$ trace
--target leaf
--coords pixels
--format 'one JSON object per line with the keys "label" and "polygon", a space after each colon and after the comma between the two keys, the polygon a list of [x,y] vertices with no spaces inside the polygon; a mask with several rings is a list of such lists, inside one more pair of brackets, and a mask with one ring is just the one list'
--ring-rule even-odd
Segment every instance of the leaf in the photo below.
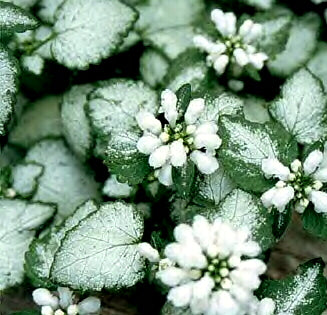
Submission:
{"label": "leaf", "polygon": [[140,13],[139,19],[135,26],[136,30],[142,34],[147,33],[153,33],[159,30],[166,29],[178,26],[183,26],[191,24],[201,17],[204,11],[204,4],[202,0],[181,0],[177,1],[171,0],[150,0],[135,6]]}
{"label": "leaf", "polygon": [[135,130],[139,130],[135,116],[139,111],[144,110],[153,113],[157,113],[158,103],[158,98],[156,92],[147,86],[141,81],[136,81],[124,79],[113,79],[104,82],[90,94],[87,108],[93,129],[96,134],[101,137],[110,135],[113,132],[118,133]]}
{"label": "leaf", "polygon": [[30,14],[21,8],[14,5],[10,3],[0,1],[0,36],[10,34],[16,32],[20,33],[36,28],[38,24],[37,20]]}
{"label": "leaf", "polygon": [[142,55],[140,59],[140,73],[143,81],[152,87],[157,87],[162,83],[163,79],[166,74],[168,70],[169,64],[167,59],[161,54],[155,50],[148,47]]}
{"label": "leaf", "polygon": [[37,188],[38,182],[39,177],[42,175],[43,169],[42,165],[40,165],[33,163],[27,163],[25,164],[19,164],[15,166],[12,170],[12,187],[16,193],[24,198],[32,197],[35,192]]}
{"label": "leaf", "polygon": [[296,142],[292,138],[282,127],[273,123],[262,124],[249,122],[242,118],[222,117],[219,124],[220,128],[218,132],[222,139],[222,145],[218,152],[218,157],[231,179],[243,189],[258,192],[262,192],[270,188],[271,185],[264,175],[261,169],[262,160],[269,157],[276,157],[283,163],[287,165],[297,158],[298,150]]}
{"label": "leaf", "polygon": [[320,81],[313,76],[308,70],[302,69],[297,72],[289,79],[286,82],[282,88],[281,96],[271,104],[270,111],[274,118],[282,124],[290,134],[294,136],[299,143],[304,144],[312,144],[325,136],[327,130],[326,113],[327,104],[326,95]]}
{"label": "leaf", "polygon": [[148,163],[148,156],[145,155],[139,152],[136,146],[137,142],[140,137],[138,134],[130,132],[119,134],[114,134],[109,141],[106,152],[106,158],[105,163],[113,174],[116,174],[119,180],[123,182],[127,181],[131,185],[135,185],[143,182],[146,177],[151,171],[151,169]]}
{"label": "leaf", "polygon": [[38,1],[36,0],[1,0],[4,2],[13,3],[15,5],[20,7],[24,9],[28,9],[35,5],[35,3]]}
{"label": "leaf", "polygon": [[174,307],[171,303],[167,302],[166,302],[161,310],[161,311],[160,315],[192,315],[192,313],[190,309],[188,308]]}
{"label": "leaf", "polygon": [[15,58],[0,44],[0,136],[4,135],[5,131],[5,127],[9,120],[13,111],[13,107],[15,103],[15,96],[17,92],[17,79],[19,72],[18,64]]}
{"label": "leaf", "polygon": [[274,218],[273,233],[277,240],[281,239],[281,238],[285,232],[291,221],[292,217],[292,210],[293,210],[291,206],[287,206],[284,212],[275,211],[274,214],[275,220]]}
{"label": "leaf", "polygon": [[265,10],[270,9],[275,2],[275,0],[243,0],[245,3],[258,9],[262,9]]}
{"label": "leaf", "polygon": [[51,44],[51,50],[55,59],[60,63],[69,68],[86,69],[91,64],[99,63],[101,60],[110,56],[116,51],[131,28],[137,18],[137,14],[132,8],[117,0],[66,0],[56,13],[56,21],[53,29],[55,34]]}
{"label": "leaf", "polygon": [[191,199],[192,195],[195,193],[196,187],[195,188],[196,183],[196,179],[197,171],[195,165],[192,161],[188,161],[184,166],[180,167],[174,167],[172,171],[172,176],[175,187],[177,191],[177,196],[187,200]]}
{"label": "leaf", "polygon": [[10,314],[12,315],[40,315],[39,311],[34,310],[28,311],[30,310],[24,310],[26,311],[21,311],[13,313]]}
{"label": "leaf", "polygon": [[221,217],[223,221],[230,222],[235,228],[246,227],[251,231],[252,237],[260,246],[263,251],[274,245],[275,239],[273,233],[273,214],[268,212],[263,206],[259,198],[239,189],[234,189],[216,208],[208,209],[208,215],[212,220]]}
{"label": "leaf", "polygon": [[0,214],[1,218],[0,225],[0,250],[1,254],[0,259],[0,291],[18,284],[23,281],[24,273],[24,255],[27,250],[30,243],[33,240],[36,230],[49,219],[54,214],[54,210],[52,206],[37,203],[31,204],[21,200],[16,200],[0,199]]}
{"label": "leaf", "polygon": [[244,104],[243,100],[236,96],[229,93],[217,91],[209,91],[204,95],[205,103],[205,108],[200,118],[200,122],[212,121],[217,122],[220,116],[229,115],[233,116],[242,113],[243,106]]}
{"label": "leaf", "polygon": [[302,17],[294,20],[290,32],[289,38],[284,51],[277,55],[275,59],[268,61],[268,70],[274,75],[282,77],[287,77],[304,65],[308,61],[315,49],[317,44],[317,39],[319,31],[320,21],[319,17],[313,13],[308,13]]}
{"label": "leaf", "polygon": [[42,175],[39,179],[38,189],[34,195],[33,200],[51,203],[55,203],[58,207],[57,221],[59,221],[72,214],[76,207],[85,201],[92,198],[96,199],[100,199],[99,184],[95,182],[92,173],[81,164],[65,145],[62,140],[42,140],[29,150],[24,161],[40,164],[44,167],[44,171]]}
{"label": "leaf", "polygon": [[285,48],[289,37],[292,18],[292,16],[290,12],[269,11],[262,14],[255,15],[256,20],[262,25],[263,30],[263,34],[259,42],[259,50],[265,52],[272,61],[276,55],[282,52]]}
{"label": "leaf", "polygon": [[202,54],[196,49],[189,49],[180,55],[172,62],[164,80],[164,85],[171,90],[176,91],[183,85],[187,83],[191,85],[193,93],[207,85],[208,77],[208,68]]}
{"label": "leaf", "polygon": [[321,80],[324,86],[325,91],[327,91],[327,66],[325,62],[325,61],[327,57],[327,43],[323,42],[319,42],[318,45],[316,53],[315,53],[309,61],[307,65],[308,69],[316,76]]}
{"label": "leaf", "polygon": [[304,229],[315,236],[320,238],[327,239],[327,214],[323,213],[318,213],[314,211],[313,207],[308,207],[301,217]]}
{"label": "leaf", "polygon": [[190,25],[180,25],[178,26],[170,27],[162,29],[156,30],[158,31],[143,34],[144,41],[148,43],[159,51],[165,56],[171,60],[173,60],[178,57],[182,53],[186,51],[186,50],[194,47],[193,38],[196,34],[194,27]]}
{"label": "leaf", "polygon": [[64,94],[61,110],[61,119],[63,127],[63,133],[65,138],[76,155],[83,160],[87,159],[91,153],[93,142],[90,124],[85,111],[85,106],[87,102],[87,97],[91,91],[95,89],[97,85],[88,84],[83,85],[77,85],[72,87],[68,92]]}
{"label": "leaf", "polygon": [[18,120],[17,124],[9,134],[9,142],[19,147],[28,148],[33,145],[38,141],[46,137],[57,137],[62,135],[62,126],[60,116],[60,102],[61,98],[57,96],[48,96],[44,98],[26,106],[24,111]]}
{"label": "leaf", "polygon": [[50,277],[50,271],[54,262],[54,256],[60,247],[67,232],[71,230],[79,224],[83,220],[91,214],[99,209],[93,201],[87,201],[76,209],[72,216],[68,217],[66,221],[59,227],[52,228],[48,233],[37,239],[34,239],[25,255],[25,270],[27,275],[35,286],[43,286],[47,287],[52,285]]}
{"label": "leaf", "polygon": [[138,254],[137,245],[141,240],[143,232],[143,219],[133,206],[120,202],[102,204],[100,209],[87,217],[71,230],[66,235],[60,247],[55,256],[53,267],[51,270],[51,278],[57,283],[77,289],[99,291],[105,288],[111,290],[124,288],[132,286],[144,276],[144,259]]}
{"label": "leaf", "polygon": [[244,100],[244,104],[243,111],[245,119],[246,119],[252,122],[262,123],[263,124],[271,120],[268,109],[268,103],[263,99],[250,95],[248,95],[242,100]]}
{"label": "leaf", "polygon": [[196,194],[193,199],[193,202],[203,206],[209,206],[218,205],[235,187],[235,186],[222,166],[220,166],[219,169],[212,174],[201,177],[197,184],[198,184],[198,190]]}
{"label": "leaf", "polygon": [[180,115],[184,115],[185,112],[191,100],[191,85],[189,84],[185,84],[179,88],[176,92],[177,99],[178,99],[176,107]]}
{"label": "leaf", "polygon": [[259,298],[270,297],[276,302],[276,309],[275,314],[280,315],[284,314],[293,315],[309,314],[314,315],[321,315],[326,308],[326,279],[324,278],[323,271],[325,265],[321,258],[310,261],[300,266],[297,271],[296,275],[287,277],[286,279],[280,280],[264,280],[259,290]]}

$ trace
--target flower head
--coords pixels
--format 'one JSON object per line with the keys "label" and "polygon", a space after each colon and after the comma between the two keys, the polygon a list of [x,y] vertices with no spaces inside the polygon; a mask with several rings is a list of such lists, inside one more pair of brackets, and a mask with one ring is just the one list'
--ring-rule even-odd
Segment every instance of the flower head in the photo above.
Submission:
{"label": "flower head", "polygon": [[85,299],[78,303],[72,292],[69,288],[62,287],[58,287],[58,291],[54,293],[44,288],[40,288],[33,291],[33,299],[35,303],[41,307],[41,315],[85,315],[98,314],[100,310],[101,305],[101,301],[97,298],[92,296]]}
{"label": "flower head", "polygon": [[261,198],[263,205],[268,208],[275,207],[278,211],[282,212],[293,199],[295,203],[295,210],[300,213],[304,212],[310,202],[314,204],[315,211],[319,213],[323,212],[327,212],[327,193],[320,191],[323,186],[323,183],[327,183],[327,162],[326,147],[324,153],[318,150],[315,150],[309,154],[303,163],[298,160],[293,161],[289,168],[285,166],[275,158],[269,158],[262,161],[262,169],[266,177],[269,178],[273,177],[279,179],[275,186],[264,193]]}
{"label": "flower head", "polygon": [[[189,307],[193,314],[217,315],[224,314],[273,314],[273,310],[259,313],[259,309],[272,310],[272,303],[262,305],[253,294],[260,284],[259,276],[266,271],[266,264],[255,257],[261,253],[258,243],[251,240],[249,231],[240,229],[236,231],[228,224],[217,219],[212,223],[202,216],[195,216],[192,226],[180,223],[174,230],[175,242],[167,245],[164,251],[165,258],[159,261],[156,276],[162,282],[170,288],[167,298],[175,307]],[[155,256],[152,250],[147,250],[148,254],[144,251],[144,247],[150,247],[143,244],[139,245],[140,253],[154,262],[153,257],[156,256],[156,263],[159,253]]]}
{"label": "flower head", "polygon": [[137,143],[137,147],[140,152],[149,156],[149,163],[155,170],[155,175],[161,183],[167,186],[172,185],[172,167],[181,167],[187,163],[188,158],[195,164],[201,173],[206,174],[210,174],[217,170],[219,165],[215,155],[217,150],[221,144],[221,140],[217,134],[218,128],[216,122],[200,122],[200,117],[205,108],[204,100],[200,98],[191,100],[186,108],[185,113],[179,112],[177,105],[178,100],[176,94],[169,90],[164,90],[161,95],[161,106],[158,113],[164,115],[163,123],[151,113],[145,112],[139,112],[136,117],[139,126],[143,131],[143,135]]}
{"label": "flower head", "polygon": [[229,64],[235,65],[239,68],[242,68],[247,65],[251,65],[258,70],[263,69],[264,63],[269,58],[265,53],[257,51],[257,43],[262,34],[262,26],[248,19],[237,29],[237,20],[235,14],[230,12],[225,13],[219,9],[214,9],[211,13],[211,20],[215,25],[220,35],[219,39],[215,41],[202,35],[198,35],[193,38],[194,45],[208,54],[207,59],[207,64],[213,67],[218,75],[222,75]]}

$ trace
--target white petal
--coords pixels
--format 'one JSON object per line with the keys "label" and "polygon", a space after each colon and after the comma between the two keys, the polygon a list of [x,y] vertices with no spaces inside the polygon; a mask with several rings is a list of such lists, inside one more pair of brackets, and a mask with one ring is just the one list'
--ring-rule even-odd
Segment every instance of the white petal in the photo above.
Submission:
{"label": "white petal", "polygon": [[44,288],[40,288],[35,290],[34,290],[32,294],[34,302],[38,305],[41,306],[50,306],[54,309],[58,309],[57,308],[59,304],[59,299],[55,296],[48,290]]}
{"label": "white petal", "polygon": [[144,242],[139,244],[138,243],[137,249],[140,255],[144,257],[150,261],[151,262],[156,263],[154,262],[159,262],[160,258],[159,252],[150,245],[149,243]]}
{"label": "white petal", "polygon": [[252,20],[248,19],[246,20],[245,20],[242,24],[239,29],[239,35],[244,38],[245,37],[247,36],[251,29],[253,25],[254,24]]}
{"label": "white petal", "polygon": [[243,270],[256,273],[261,275],[261,274],[265,273],[267,268],[265,263],[262,261],[258,259],[248,259],[246,260],[242,260],[239,266],[239,269]]}
{"label": "white petal", "polygon": [[254,23],[249,32],[244,38],[244,40],[248,43],[250,43],[258,40],[262,35],[262,25],[257,23]]}
{"label": "white petal", "polygon": [[172,173],[172,166],[169,164],[165,164],[159,171],[157,176],[160,183],[166,186],[170,186],[173,184]]}
{"label": "white petal", "polygon": [[313,176],[315,179],[320,181],[324,183],[327,182],[327,168],[319,168],[313,175]]}
{"label": "white petal", "polygon": [[166,119],[172,127],[175,127],[176,122],[178,114],[177,109],[177,97],[175,93],[168,89],[165,89],[161,94],[161,106],[164,113],[164,115]]}
{"label": "white petal", "polygon": [[206,315],[239,315],[240,313],[240,308],[238,304],[229,292],[223,290],[219,290],[219,291],[214,293],[211,298],[210,303],[209,309]]}
{"label": "white petal", "polygon": [[309,175],[315,172],[321,163],[323,159],[323,154],[322,152],[318,150],[315,150],[311,152],[306,159],[303,164],[303,169],[306,175]]}
{"label": "white petal", "polygon": [[67,315],[78,315],[79,312],[78,305],[74,304],[70,305],[69,305],[67,309]]}
{"label": "white petal", "polygon": [[73,293],[69,288],[65,287],[58,287],[57,292],[58,290],[59,296],[59,303],[62,308],[66,309],[69,305],[73,304]]}
{"label": "white petal", "polygon": [[249,292],[249,290],[244,288],[243,287],[239,285],[233,284],[229,291],[233,296],[238,301],[242,304],[247,304],[249,300],[250,300],[252,296],[252,292]]}
{"label": "white petal", "polygon": [[214,281],[211,277],[207,276],[205,276],[200,279],[200,280],[195,282],[193,286],[193,297],[200,300],[209,296],[211,292],[215,286],[215,282]]}
{"label": "white petal", "polygon": [[258,276],[254,273],[244,272],[237,269],[234,270],[230,272],[230,279],[236,284],[238,284],[242,286],[251,290],[253,290],[257,289],[260,285],[261,282]]}
{"label": "white petal", "polygon": [[326,213],[327,211],[327,193],[320,191],[315,191],[315,190],[311,192],[310,197],[311,202],[314,204],[314,208],[317,213]]}
{"label": "white petal", "polygon": [[149,135],[143,135],[138,141],[137,145],[137,149],[142,153],[148,155],[155,151],[161,144],[161,142],[159,138],[155,136]]}
{"label": "white petal", "polygon": [[269,158],[262,160],[262,170],[267,178],[269,178],[273,176],[285,181],[287,180],[290,174],[290,172],[289,168],[283,165],[278,159],[274,158]]}
{"label": "white petal", "polygon": [[240,254],[242,254],[249,257],[254,257],[258,256],[261,252],[261,249],[258,243],[254,241],[249,241],[247,242],[242,244],[238,244],[236,248],[235,249],[235,253]]}
{"label": "white petal", "polygon": [[199,98],[191,100],[188,106],[184,116],[186,124],[189,125],[194,124],[199,118],[204,109],[205,105],[205,102],[203,98]]}
{"label": "white petal", "polygon": [[211,174],[215,172],[219,167],[218,161],[215,157],[197,150],[192,152],[190,156],[191,160],[195,163],[200,172],[204,174]]}
{"label": "white petal", "polygon": [[207,250],[209,246],[213,243],[214,239],[214,235],[212,229],[212,227],[208,220],[205,217],[198,215],[193,219],[193,226],[192,224],[193,229],[193,233],[195,238],[202,248],[203,250]]}
{"label": "white petal", "polygon": [[191,300],[190,307],[192,314],[196,315],[199,314],[199,315],[202,314],[208,309],[209,305],[209,297],[206,297],[201,299],[197,299],[193,297]]}
{"label": "white petal", "polygon": [[255,68],[259,70],[263,68],[264,64],[265,61],[268,60],[268,56],[264,53],[258,52],[260,53],[250,54],[249,56],[249,60],[250,64],[252,64]]}
{"label": "white petal", "polygon": [[218,135],[216,134],[199,134],[194,137],[194,144],[197,149],[205,148],[206,149],[212,151],[218,149],[221,145],[222,141]]}
{"label": "white petal", "polygon": [[41,311],[41,315],[53,315],[54,313],[54,311],[52,307],[47,305],[46,306],[42,306]]}
{"label": "white petal", "polygon": [[249,59],[247,54],[243,49],[239,48],[238,48],[234,50],[233,55],[238,65],[241,65],[239,66],[243,67],[249,63]]}
{"label": "white petal", "polygon": [[170,148],[170,156],[171,164],[176,167],[180,167],[184,165],[186,163],[187,157],[186,151],[182,141],[178,140],[171,143]]}
{"label": "white petal", "polygon": [[174,236],[177,242],[182,243],[196,242],[195,241],[193,234],[193,230],[192,227],[186,224],[180,224],[176,226],[174,230]]}
{"label": "white petal", "polygon": [[155,117],[152,113],[142,111],[137,114],[136,117],[137,122],[140,128],[145,131],[148,131],[154,134],[158,134],[161,132],[162,128],[161,122],[157,119]]}
{"label": "white petal", "polygon": [[277,188],[275,195],[273,199],[273,203],[277,210],[281,212],[285,210],[286,205],[294,198],[294,190],[291,186],[287,186],[282,188]]}
{"label": "white petal", "polygon": [[218,75],[222,75],[224,73],[229,62],[229,57],[227,55],[223,54],[224,55],[221,55],[215,60],[213,64],[213,68],[214,68]]}
{"label": "white petal", "polygon": [[270,189],[263,194],[262,194],[261,198],[262,204],[263,204],[265,208],[269,208],[273,206],[273,201],[272,201],[275,195],[277,188],[274,187]]}
{"label": "white petal", "polygon": [[189,283],[187,284],[172,288],[169,292],[167,298],[175,307],[184,307],[188,305],[190,303],[192,294],[192,285],[193,284]]}
{"label": "white petal", "polygon": [[170,154],[170,150],[169,145],[163,145],[158,148],[150,155],[149,159],[149,163],[153,168],[157,168],[161,167],[166,163],[169,158]]}
{"label": "white petal", "polygon": [[100,310],[101,306],[101,302],[99,298],[93,297],[92,296],[85,299],[78,304],[78,308],[79,312],[80,315],[87,315],[91,314],[96,313]]}
{"label": "white petal", "polygon": [[211,19],[214,23],[215,24],[218,31],[224,36],[226,35],[226,24],[225,15],[223,11],[219,9],[214,9],[211,13]]}
{"label": "white petal", "polygon": [[197,126],[196,130],[194,134],[196,135],[205,134],[216,134],[218,131],[218,127],[216,123],[212,122],[205,122]]}
{"label": "white petal", "polygon": [[236,31],[236,21],[237,21],[236,17],[234,13],[228,12],[230,13],[225,13],[225,19],[226,23],[225,26],[226,34],[227,36],[234,35],[235,35]]}
{"label": "white petal", "polygon": [[180,268],[174,267],[169,267],[165,269],[160,271],[156,272],[156,277],[162,281],[165,285],[172,287],[176,286],[189,279],[188,274],[185,270]]}
{"label": "white petal", "polygon": [[259,302],[258,310],[257,311],[257,315],[273,315],[276,307],[276,303],[270,298],[265,298]]}

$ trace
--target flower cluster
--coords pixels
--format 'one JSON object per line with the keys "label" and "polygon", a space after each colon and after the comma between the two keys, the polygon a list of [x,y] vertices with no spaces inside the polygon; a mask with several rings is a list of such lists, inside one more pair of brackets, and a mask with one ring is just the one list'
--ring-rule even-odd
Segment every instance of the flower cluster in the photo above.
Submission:
{"label": "flower cluster", "polygon": [[243,229],[235,230],[228,224],[217,219],[212,223],[202,216],[195,216],[192,226],[180,223],[174,230],[175,242],[167,245],[164,252],[166,258],[160,260],[159,253],[147,243],[139,244],[139,253],[160,266],[155,276],[170,288],[167,299],[176,307],[189,307],[193,314],[218,315],[239,315],[252,314],[269,315],[273,314],[275,307],[274,301],[270,299],[258,300],[253,293],[259,286],[261,282],[259,276],[266,271],[266,265],[260,260],[255,258],[261,251],[258,243],[251,240],[249,231]]}
{"label": "flower cluster", "polygon": [[308,155],[303,164],[298,160],[293,161],[291,164],[290,169],[274,158],[269,158],[262,161],[262,169],[267,178],[275,177],[279,179],[275,186],[264,193],[261,198],[263,205],[268,208],[274,207],[280,212],[284,211],[286,206],[291,200],[295,200],[295,210],[300,213],[303,213],[310,201],[314,204],[314,208],[317,213],[322,213],[327,212],[327,193],[320,191],[323,186],[323,183],[327,182],[327,163],[326,154],[318,150],[315,150]]}
{"label": "flower cluster", "polygon": [[269,58],[265,53],[257,51],[256,44],[262,35],[262,26],[248,19],[237,29],[237,20],[235,14],[230,12],[226,13],[218,9],[216,9],[211,12],[211,18],[221,36],[218,40],[214,41],[202,35],[195,36],[193,40],[196,47],[207,53],[207,63],[214,68],[218,75],[222,75],[225,71],[229,63],[233,64],[237,68],[242,68],[247,65],[251,65],[258,70],[263,69],[264,63]]}
{"label": "flower cluster", "polygon": [[156,169],[155,175],[161,183],[167,186],[172,185],[172,167],[181,167],[187,163],[188,156],[195,164],[201,173],[206,174],[210,174],[214,172],[218,169],[219,165],[215,156],[217,150],[221,144],[221,140],[217,134],[218,128],[216,122],[205,122],[201,123],[199,119],[204,109],[204,100],[200,98],[191,100],[184,114],[178,111],[177,104],[178,100],[176,94],[169,90],[164,90],[161,95],[161,106],[158,112],[164,114],[165,123],[164,124],[151,113],[147,112],[139,112],[136,117],[139,126],[143,131],[143,135],[137,143],[137,147],[140,152],[149,156],[149,165]]}
{"label": "flower cluster", "polygon": [[37,305],[41,306],[41,314],[44,315],[85,315],[98,314],[101,306],[101,302],[98,298],[94,297],[89,297],[83,300],[77,304],[76,298],[74,296],[72,291],[68,288],[62,287],[58,287],[57,292],[53,293],[48,290],[44,288],[39,288],[33,291],[33,297],[34,301]]}

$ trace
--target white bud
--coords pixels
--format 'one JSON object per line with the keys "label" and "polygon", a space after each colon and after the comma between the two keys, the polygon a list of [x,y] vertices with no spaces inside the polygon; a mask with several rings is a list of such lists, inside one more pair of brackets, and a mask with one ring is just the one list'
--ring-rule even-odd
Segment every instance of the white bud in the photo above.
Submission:
{"label": "white bud", "polygon": [[158,134],[161,132],[162,128],[161,122],[157,119],[155,117],[153,114],[148,112],[142,111],[137,114],[136,117],[137,122],[140,128],[145,131],[148,131],[154,134]]}
{"label": "white bud", "polygon": [[296,211],[301,214],[304,212],[307,207],[309,203],[309,200],[305,198],[303,199],[302,199],[298,202],[295,204],[295,211]]}
{"label": "white bud", "polygon": [[155,136],[149,135],[144,135],[146,136],[142,136],[138,141],[137,145],[137,149],[142,153],[148,155],[155,151],[161,144],[161,142],[159,138]]}
{"label": "white bud", "polygon": [[75,304],[68,306],[67,311],[67,315],[78,315],[79,311],[78,306]]}
{"label": "white bud", "polygon": [[192,285],[193,284],[189,283],[187,284],[172,288],[169,292],[167,296],[167,299],[176,307],[184,307],[188,305],[190,303],[192,294]]}
{"label": "white bud", "polygon": [[313,184],[312,188],[315,190],[320,190],[323,186],[322,182],[318,180],[316,180]]}
{"label": "white bud", "polygon": [[137,248],[140,255],[148,259],[150,262],[155,263],[160,261],[160,257],[159,252],[155,249],[148,243],[145,242],[143,243],[138,244]]}
{"label": "white bud", "polygon": [[150,155],[149,159],[149,163],[153,168],[157,168],[161,167],[166,163],[169,158],[170,154],[170,149],[169,145],[163,145],[159,147]]}
{"label": "white bud", "polygon": [[65,315],[64,311],[63,311],[60,309],[59,309],[55,311],[54,314],[55,315]]}
{"label": "white bud", "polygon": [[286,186],[286,183],[285,182],[280,180],[281,181],[278,181],[275,185],[275,187],[280,188],[282,188]]}
{"label": "white bud", "polygon": [[202,98],[198,98],[190,101],[190,102],[185,113],[184,118],[187,125],[190,125],[195,123],[199,118],[204,109],[205,103],[204,99]]}
{"label": "white bud", "polygon": [[192,152],[190,156],[191,160],[195,163],[200,172],[204,174],[211,174],[215,172],[219,167],[218,161],[217,160],[214,156],[204,153],[200,151],[197,150]]}
{"label": "white bud", "polygon": [[314,204],[314,208],[317,213],[326,213],[327,211],[327,193],[319,191],[315,191],[315,190],[311,192],[309,200]]}
{"label": "white bud", "polygon": [[306,159],[303,164],[303,169],[306,175],[309,175],[315,172],[321,163],[323,159],[323,154],[322,152],[318,150],[315,150],[311,152]]}
{"label": "white bud", "polygon": [[183,143],[183,141],[182,140],[178,140],[171,143],[170,148],[170,160],[172,165],[176,167],[180,167],[184,165],[186,163],[187,157]]}
{"label": "white bud", "polygon": [[173,184],[172,173],[172,166],[169,164],[165,164],[162,168],[158,170],[157,177],[160,183],[166,186],[170,186]]}
{"label": "white bud", "polygon": [[291,163],[291,170],[296,173],[301,169],[302,165],[301,161],[297,159],[295,160]]}
{"label": "white bud", "polygon": [[294,181],[296,179],[296,175],[294,173],[290,173],[289,177],[288,178],[289,181]]}
{"label": "white bud", "polygon": [[261,166],[262,170],[267,178],[269,178],[273,176],[278,178],[281,180],[285,181],[289,178],[290,172],[289,168],[283,165],[278,159],[274,158],[269,158],[261,160],[263,161]]}
{"label": "white bud", "polygon": [[41,315],[53,315],[54,313],[54,311],[51,306],[42,306],[41,311]]}
{"label": "white bud", "polygon": [[230,279],[227,278],[223,279],[220,283],[221,287],[226,290],[229,290],[232,286],[232,281]]}
{"label": "white bud", "polygon": [[48,290],[44,288],[40,288],[35,290],[34,290],[32,294],[34,302],[39,305],[42,306],[50,306],[54,309],[56,309],[58,307],[59,303],[59,299],[55,296]]}
{"label": "white bud", "polygon": [[160,140],[164,143],[168,142],[170,138],[169,134],[165,132],[162,132],[159,137]]}
{"label": "white bud", "polygon": [[99,298],[93,297],[92,296],[85,299],[78,304],[79,315],[87,315],[99,312],[101,307],[101,302]]}
{"label": "white bud", "polygon": [[222,75],[224,73],[229,62],[229,57],[227,55],[223,54],[224,55],[220,55],[215,61],[214,60],[213,67],[218,75]]}
{"label": "white bud", "polygon": [[228,86],[231,90],[235,92],[239,92],[243,90],[244,88],[244,82],[239,80],[238,80],[233,79],[228,81]]}
{"label": "white bud", "polygon": [[241,67],[243,67],[249,63],[249,58],[247,54],[243,49],[239,48],[238,48],[234,50],[233,55],[235,59],[237,64]]}

